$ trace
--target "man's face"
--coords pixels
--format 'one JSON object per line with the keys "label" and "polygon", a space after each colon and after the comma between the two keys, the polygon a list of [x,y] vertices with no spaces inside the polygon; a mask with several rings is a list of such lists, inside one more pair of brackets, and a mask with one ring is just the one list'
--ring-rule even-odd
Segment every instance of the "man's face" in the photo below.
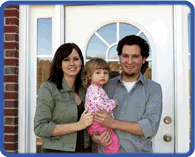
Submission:
{"label": "man's face", "polygon": [[139,76],[141,70],[142,64],[144,64],[146,60],[146,58],[141,56],[141,50],[139,46],[137,45],[124,45],[123,50],[122,48],[122,53],[119,57],[121,64],[122,71],[123,73],[123,77],[124,81],[126,80],[127,82],[136,81]]}

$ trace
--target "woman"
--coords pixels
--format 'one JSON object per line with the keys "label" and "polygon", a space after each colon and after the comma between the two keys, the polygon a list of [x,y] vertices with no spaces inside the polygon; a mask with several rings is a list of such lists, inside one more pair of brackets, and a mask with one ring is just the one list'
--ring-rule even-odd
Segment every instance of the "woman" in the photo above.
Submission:
{"label": "woman", "polygon": [[42,84],[38,92],[38,96],[37,103],[36,112],[34,120],[34,131],[36,135],[43,138],[42,147],[44,152],[51,153],[71,153],[73,152],[78,153],[82,153],[91,152],[91,142],[88,134],[85,129],[92,124],[93,118],[92,114],[84,110],[84,102],[86,91],[81,85],[81,74],[83,67],[84,63],[82,53],[78,46],[73,43],[68,43],[60,46],[56,51],[50,71],[50,75],[47,81]]}

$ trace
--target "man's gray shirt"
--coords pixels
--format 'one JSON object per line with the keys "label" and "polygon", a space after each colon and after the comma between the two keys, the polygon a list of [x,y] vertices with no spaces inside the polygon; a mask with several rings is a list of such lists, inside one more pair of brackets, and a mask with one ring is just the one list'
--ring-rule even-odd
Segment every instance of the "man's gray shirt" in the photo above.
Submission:
{"label": "man's gray shirt", "polygon": [[[161,117],[162,109],[162,90],[160,84],[156,83],[141,74],[133,87],[129,93],[127,91],[122,81],[121,75],[110,80],[104,89],[108,95],[109,99],[116,99],[118,102],[118,106],[114,110],[113,115],[114,113],[114,118],[120,121],[134,122],[138,122],[143,132],[144,136],[141,136],[133,134],[118,130],[114,130],[119,139],[120,145],[120,153],[153,153],[152,147],[152,143],[151,139],[154,137],[157,132],[159,125]],[[99,153],[103,153],[104,149],[102,145],[99,145]]]}

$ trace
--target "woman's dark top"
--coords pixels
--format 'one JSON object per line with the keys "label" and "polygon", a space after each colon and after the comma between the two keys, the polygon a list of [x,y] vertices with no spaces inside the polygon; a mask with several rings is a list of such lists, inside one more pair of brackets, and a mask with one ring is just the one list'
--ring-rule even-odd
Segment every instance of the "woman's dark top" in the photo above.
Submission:
{"label": "woman's dark top", "polygon": [[[82,131],[78,131],[77,134],[76,151],[83,150],[84,148],[84,130],[80,130]],[[78,112],[78,120],[76,121],[79,121],[82,114],[84,110],[84,103],[82,102],[81,101],[80,105],[77,106]]]}

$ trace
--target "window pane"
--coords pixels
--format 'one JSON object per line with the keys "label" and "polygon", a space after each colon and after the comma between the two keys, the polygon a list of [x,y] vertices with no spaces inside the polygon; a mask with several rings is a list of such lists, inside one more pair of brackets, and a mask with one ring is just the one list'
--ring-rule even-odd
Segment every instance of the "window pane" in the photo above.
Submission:
{"label": "window pane", "polygon": [[140,36],[140,37],[146,40],[149,45],[150,49],[149,54],[150,54],[148,58],[148,59],[152,59],[151,48],[150,44],[148,40],[144,34],[142,32]]}
{"label": "window pane", "polygon": [[117,33],[116,28],[116,22],[115,24],[111,24],[104,26],[106,27],[101,28],[97,31],[100,36],[109,44],[111,45],[112,44],[117,42],[116,39],[117,34],[115,33]]}
{"label": "window pane", "polygon": [[120,40],[126,36],[129,35],[136,35],[139,31],[140,30],[135,27],[131,25],[123,23],[120,23]]}
{"label": "window pane", "polygon": [[110,59],[118,59],[118,55],[116,54],[118,54],[116,49],[117,47],[118,46],[114,46],[110,49],[108,57]]}
{"label": "window pane", "polygon": [[118,62],[109,62],[110,66],[110,71],[115,71],[121,73],[120,67],[120,63]]}
{"label": "window pane", "polygon": [[89,59],[94,57],[98,57],[106,59],[105,58],[106,51],[108,47],[95,35],[94,34],[90,41],[88,46],[86,54],[86,58]]}
{"label": "window pane", "polygon": [[52,19],[50,18],[46,19],[48,18],[41,18],[37,20],[37,28],[38,32],[37,39],[37,54],[40,55],[47,55],[52,54]]}
{"label": "window pane", "polygon": [[44,57],[40,58],[40,56],[37,60],[37,91],[38,91],[41,84],[48,79],[50,71],[50,67],[52,58],[51,57],[47,58],[46,57],[42,58]]}

